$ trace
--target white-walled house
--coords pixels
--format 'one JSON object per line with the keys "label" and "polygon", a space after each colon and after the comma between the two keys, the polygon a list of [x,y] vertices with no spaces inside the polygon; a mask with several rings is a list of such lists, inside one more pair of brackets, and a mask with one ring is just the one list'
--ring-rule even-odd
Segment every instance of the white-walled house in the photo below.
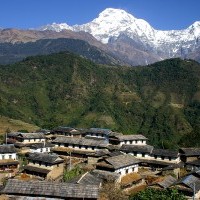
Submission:
{"label": "white-walled house", "polygon": [[15,147],[13,146],[15,145],[10,144],[8,145],[0,145],[0,160],[9,159],[11,159],[16,160],[17,158],[17,151]]}
{"label": "white-walled house", "polygon": [[121,175],[121,176],[125,175],[129,173],[136,172],[138,172],[138,164],[140,161],[132,156],[130,155],[118,155],[120,156],[115,156],[108,158],[103,159],[103,160],[97,163],[96,168],[100,170],[110,171],[111,172],[115,172]]}
{"label": "white-walled house", "polygon": [[146,145],[147,139],[146,137],[140,134],[136,135],[122,135],[110,136],[109,138],[109,142],[114,145],[119,145],[121,146],[125,144],[130,145]]}
{"label": "white-walled house", "polygon": [[11,168],[18,168],[19,162],[17,160],[17,151],[13,144],[9,144],[7,145],[0,145],[0,169]]}
{"label": "white-walled house", "polygon": [[151,155],[152,159],[168,162],[173,163],[178,163],[182,160],[180,160],[179,152],[175,150],[165,149],[153,149]]}
{"label": "white-walled house", "polygon": [[37,143],[30,145],[29,149],[30,147],[30,152],[33,153],[46,153],[50,152],[52,147],[54,147],[54,145],[53,144],[44,142],[45,143]]}
{"label": "white-walled house", "polygon": [[7,141],[10,143],[18,143],[25,144],[38,143],[45,142],[45,137],[44,133],[37,132],[33,133],[28,133],[16,132],[12,132],[7,134]]}
{"label": "white-walled house", "polygon": [[113,132],[109,129],[97,128],[91,128],[85,131],[85,137],[88,138],[94,138],[105,139],[108,143],[109,139],[109,135]]}
{"label": "white-walled house", "polygon": [[129,154],[138,158],[145,158],[149,159],[151,158],[151,154],[153,150],[153,146],[147,145],[122,145],[120,149],[120,151],[125,152],[123,153]]}
{"label": "white-walled house", "polygon": [[49,179],[53,179],[57,177],[53,177],[52,174],[54,174],[55,171],[57,175],[59,175],[63,173],[64,165],[64,160],[57,155],[56,154],[40,153],[29,153],[28,158],[28,165],[24,167],[24,171],[28,174],[30,174],[38,176]]}
{"label": "white-walled house", "polygon": [[20,133],[16,138],[17,142],[24,143],[22,144],[35,143],[45,142],[45,135],[42,133]]}
{"label": "white-walled house", "polygon": [[106,148],[108,145],[108,143],[104,140],[91,139],[83,138],[64,137],[57,137],[56,139],[52,141],[52,144],[55,144],[55,147],[66,147],[74,149],[87,150],[92,150],[94,151]]}

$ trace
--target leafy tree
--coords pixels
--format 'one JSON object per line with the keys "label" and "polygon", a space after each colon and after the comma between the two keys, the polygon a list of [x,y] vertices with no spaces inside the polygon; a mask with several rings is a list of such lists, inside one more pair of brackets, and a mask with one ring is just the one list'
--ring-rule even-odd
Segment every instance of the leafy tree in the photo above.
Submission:
{"label": "leafy tree", "polygon": [[106,182],[108,183],[104,183],[103,186],[100,191],[100,199],[103,200],[128,200],[128,196],[123,192],[123,190],[114,183],[112,182]]}
{"label": "leafy tree", "polygon": [[68,181],[84,173],[84,171],[77,165],[76,167],[69,171],[65,170],[63,176],[63,178],[64,182]]}
{"label": "leafy tree", "polygon": [[167,189],[163,190],[149,189],[149,188],[145,190],[138,193],[138,194],[131,196],[130,196],[129,200],[165,200],[163,199],[172,200],[186,200],[186,198],[183,194],[177,193],[179,192],[175,189]]}

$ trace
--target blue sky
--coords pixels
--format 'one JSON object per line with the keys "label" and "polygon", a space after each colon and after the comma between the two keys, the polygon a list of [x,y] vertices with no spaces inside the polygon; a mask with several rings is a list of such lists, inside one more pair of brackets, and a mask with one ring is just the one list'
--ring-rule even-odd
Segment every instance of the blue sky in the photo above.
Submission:
{"label": "blue sky", "polygon": [[163,30],[178,29],[182,29],[187,27],[196,21],[200,21],[200,0],[0,0],[0,27],[7,28],[13,27],[16,28],[33,28],[53,22],[59,23],[64,22],[70,25],[87,23],[97,17],[100,12],[109,7],[124,9],[136,17],[144,19],[150,23],[154,28]]}

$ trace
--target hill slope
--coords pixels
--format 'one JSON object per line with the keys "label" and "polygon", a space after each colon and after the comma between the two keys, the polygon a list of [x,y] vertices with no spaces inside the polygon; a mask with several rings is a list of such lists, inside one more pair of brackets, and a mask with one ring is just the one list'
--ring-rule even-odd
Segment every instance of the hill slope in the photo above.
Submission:
{"label": "hill slope", "polygon": [[0,114],[17,119],[20,119],[30,123],[34,123],[41,127],[50,128],[59,125],[65,125],[79,127],[100,127],[109,128],[129,134],[140,133],[147,135],[153,145],[174,148],[178,145],[190,146],[191,145],[198,145],[200,140],[199,134],[200,126],[200,96],[199,85],[200,65],[194,61],[188,60],[173,59],[164,61],[145,67],[132,68],[130,67],[119,67],[99,66],[87,60],[70,53],[60,53],[47,56],[42,56],[30,57],[23,61],[12,65],[0,67]]}
{"label": "hill slope", "polygon": [[113,65],[124,64],[121,61],[109,53],[89,44],[89,43],[82,40],[76,39],[65,38],[62,38],[58,39],[48,39],[38,40],[34,42],[20,43],[0,43],[0,63],[3,64],[8,64],[13,63],[17,61],[21,61],[22,60],[28,56],[42,55],[54,53],[57,53],[61,51],[71,51],[69,52],[75,53],[93,61],[93,62],[101,64],[108,64]]}

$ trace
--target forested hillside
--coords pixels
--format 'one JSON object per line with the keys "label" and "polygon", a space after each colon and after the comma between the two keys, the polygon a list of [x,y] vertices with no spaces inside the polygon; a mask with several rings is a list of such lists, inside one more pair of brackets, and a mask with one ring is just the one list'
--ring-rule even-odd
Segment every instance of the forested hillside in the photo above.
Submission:
{"label": "forested hillside", "polygon": [[0,67],[0,114],[5,116],[35,124],[44,128],[51,128],[60,125],[64,125],[78,127],[100,127],[109,128],[127,134],[131,134],[142,133],[148,137],[150,143],[160,147],[169,148],[176,148],[179,146],[198,146],[200,142],[200,92],[199,88],[200,66],[197,62],[189,60],[171,59],[156,63],[150,66],[142,67],[114,67],[97,65],[85,59],[70,53],[59,53],[46,56],[42,56],[30,57],[23,61],[15,64]]}

